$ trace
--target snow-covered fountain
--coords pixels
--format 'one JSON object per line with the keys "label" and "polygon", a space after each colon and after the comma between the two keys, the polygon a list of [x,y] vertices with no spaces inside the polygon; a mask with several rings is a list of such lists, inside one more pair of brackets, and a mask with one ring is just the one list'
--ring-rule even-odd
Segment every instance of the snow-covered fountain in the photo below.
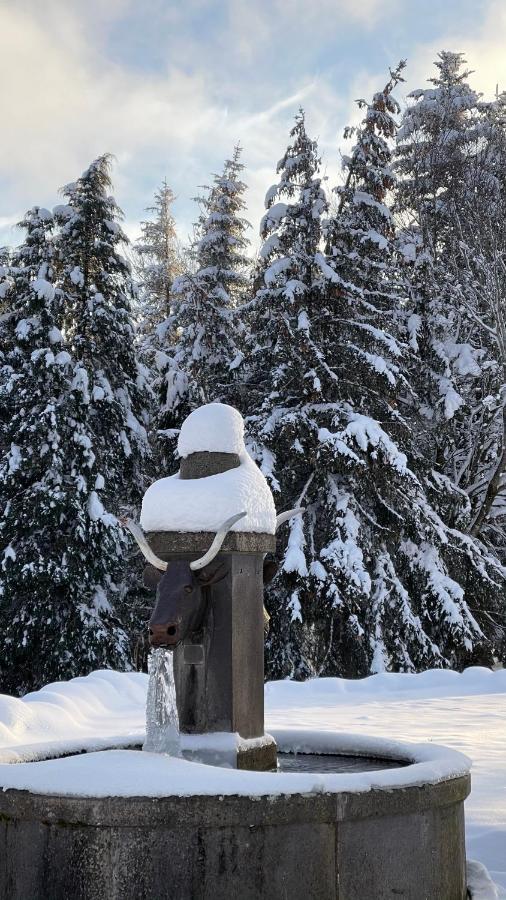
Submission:
{"label": "snow-covered fountain", "polygon": [[174,658],[175,693],[181,737],[181,753],[188,758],[251,769],[271,769],[276,767],[275,740],[264,732],[263,679],[264,672],[263,651],[265,616],[263,600],[265,554],[275,550],[275,533],[278,527],[301,510],[291,510],[276,516],[272,495],[266,480],[245,449],[242,418],[236,410],[223,404],[209,404],[193,412],[182,426],[178,446],[181,462],[179,474],[154,482],[144,497],[140,526],[126,519],[125,524],[131,531],[146,558],[145,583],[156,589],[156,602],[149,624],[150,642],[157,655],[150,672],[147,748],[163,745],[164,715],[160,707],[154,715],[155,698],[170,690],[170,659]]}
{"label": "snow-covered fountain", "polygon": [[280,730],[271,735],[264,730],[263,655],[264,628],[263,581],[266,554],[275,551],[275,529],[301,510],[278,516],[265,478],[245,451],[242,417],[230,407],[212,403],[194,412],[182,427],[179,443],[180,473],[153,483],[145,495],[140,526],[128,523],[148,562],[144,581],[158,592],[150,624],[151,655],[144,750],[120,740],[104,752],[47,760],[34,748],[12,760],[23,765],[0,767],[0,897],[36,900],[75,898],[86,900],[189,900],[289,898],[293,900],[379,900],[397,895],[412,900],[465,900],[464,801],[470,786],[467,758],[435,745],[409,745],[390,740],[327,732]]}

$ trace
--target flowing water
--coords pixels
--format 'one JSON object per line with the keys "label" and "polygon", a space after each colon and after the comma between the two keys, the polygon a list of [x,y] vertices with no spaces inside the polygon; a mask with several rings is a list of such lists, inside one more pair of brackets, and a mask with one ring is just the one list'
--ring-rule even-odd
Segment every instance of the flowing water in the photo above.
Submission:
{"label": "flowing water", "polygon": [[163,648],[157,648],[151,651],[148,662],[149,681],[148,686],[146,714],[146,739],[142,749],[149,752],[164,753],[173,756],[181,756],[179,725],[173,667],[173,652]]}
{"label": "flowing water", "polygon": [[[142,748],[146,751],[181,757],[181,749],[173,665],[174,657],[173,652],[163,648],[157,648],[151,651],[148,662],[149,679],[146,712],[146,740]],[[406,765],[404,761],[330,754],[292,753],[278,753],[278,772],[304,772],[327,773],[369,771]]]}

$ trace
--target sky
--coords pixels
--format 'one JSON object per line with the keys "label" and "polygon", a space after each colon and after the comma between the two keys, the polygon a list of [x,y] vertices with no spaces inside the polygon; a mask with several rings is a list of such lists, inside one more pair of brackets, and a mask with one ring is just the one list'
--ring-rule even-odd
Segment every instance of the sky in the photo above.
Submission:
{"label": "sky", "polygon": [[506,3],[502,0],[178,0],[0,0],[0,245],[18,243],[21,234],[15,227],[25,210],[36,204],[50,208],[61,201],[61,186],[76,179],[92,160],[106,151],[114,154],[114,194],[125,215],[124,229],[134,240],[154,193],[165,177],[177,196],[174,212],[182,240],[189,234],[197,212],[193,198],[231,154],[237,141],[243,146],[248,213],[255,243],[266,190],[276,180],[275,168],[288,143],[288,133],[299,106],[305,107],[309,134],[318,139],[329,187],[339,179],[343,127],[357,121],[356,98],[367,98],[387,81],[389,68],[407,58],[406,84],[396,93],[400,102],[409,91],[425,85],[433,73],[433,62],[440,49],[463,51],[472,70],[471,84],[488,98],[506,85]]}

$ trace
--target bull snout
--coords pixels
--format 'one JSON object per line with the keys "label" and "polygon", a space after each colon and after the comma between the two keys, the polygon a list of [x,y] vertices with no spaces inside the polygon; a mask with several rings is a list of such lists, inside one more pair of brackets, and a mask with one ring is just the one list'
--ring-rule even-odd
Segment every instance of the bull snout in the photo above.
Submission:
{"label": "bull snout", "polygon": [[170,647],[175,646],[180,642],[179,631],[179,627],[178,623],[166,623],[162,624],[150,624],[149,629],[149,642],[152,647]]}

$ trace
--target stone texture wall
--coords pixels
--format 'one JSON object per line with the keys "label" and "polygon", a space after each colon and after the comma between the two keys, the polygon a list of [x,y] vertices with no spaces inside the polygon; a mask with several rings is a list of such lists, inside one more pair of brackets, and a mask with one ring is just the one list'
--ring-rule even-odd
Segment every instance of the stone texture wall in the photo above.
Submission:
{"label": "stone texture wall", "polygon": [[0,897],[10,900],[286,900],[393,900],[465,900],[464,799],[469,791],[469,777],[461,777],[434,785],[352,794],[343,793],[266,797],[187,797],[107,799],[42,797],[19,791],[0,792]]}

